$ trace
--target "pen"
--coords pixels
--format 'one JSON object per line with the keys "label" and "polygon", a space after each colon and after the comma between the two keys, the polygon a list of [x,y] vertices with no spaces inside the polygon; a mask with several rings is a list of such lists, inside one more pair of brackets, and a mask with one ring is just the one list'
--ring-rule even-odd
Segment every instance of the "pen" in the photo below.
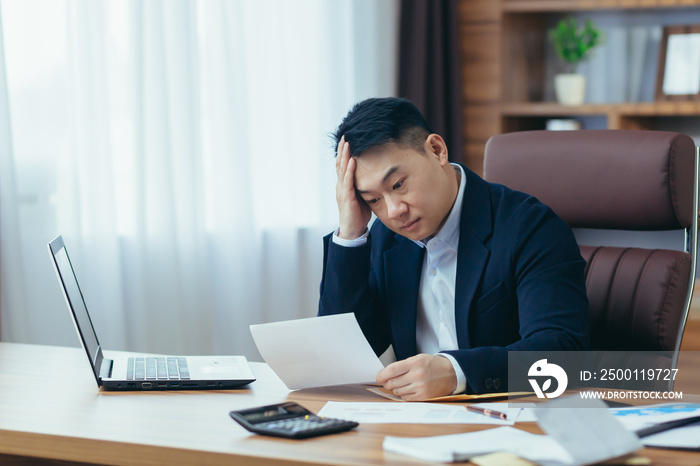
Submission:
{"label": "pen", "polygon": [[507,420],[507,416],[505,413],[489,409],[488,409],[473,405],[467,405],[466,407],[468,411],[476,412],[482,414],[486,416],[500,419]]}

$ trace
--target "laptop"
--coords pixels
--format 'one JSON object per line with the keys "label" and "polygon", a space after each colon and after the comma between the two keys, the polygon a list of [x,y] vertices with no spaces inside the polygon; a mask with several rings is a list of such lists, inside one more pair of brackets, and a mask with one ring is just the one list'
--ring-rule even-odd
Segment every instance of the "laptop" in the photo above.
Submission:
{"label": "laptop", "polygon": [[98,386],[111,390],[177,390],[237,388],[253,382],[255,378],[244,356],[183,356],[123,357],[112,359],[105,358],[86,305],[71,262],[62,237],[60,235],[48,244],[49,249],[59,282],[83,348],[85,350]]}

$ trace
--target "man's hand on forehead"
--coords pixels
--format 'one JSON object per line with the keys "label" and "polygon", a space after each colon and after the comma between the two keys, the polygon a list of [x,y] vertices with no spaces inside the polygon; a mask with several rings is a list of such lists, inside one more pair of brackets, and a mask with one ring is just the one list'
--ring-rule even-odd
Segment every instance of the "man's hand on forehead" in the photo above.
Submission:
{"label": "man's hand on forehead", "polygon": [[350,157],[350,148],[343,135],[340,140],[337,149],[336,164],[336,168],[338,180],[336,187],[336,196],[339,212],[339,237],[345,239],[354,239],[362,236],[367,229],[367,225],[371,217],[371,211],[367,205],[357,193],[355,183],[355,175],[357,164],[357,157]]}

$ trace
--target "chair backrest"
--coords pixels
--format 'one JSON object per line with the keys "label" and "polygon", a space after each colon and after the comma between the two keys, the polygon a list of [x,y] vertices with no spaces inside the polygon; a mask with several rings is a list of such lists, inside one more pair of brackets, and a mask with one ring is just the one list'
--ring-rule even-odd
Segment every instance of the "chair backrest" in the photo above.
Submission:
{"label": "chair backrest", "polygon": [[584,130],[580,131],[537,131],[510,133],[492,137],[486,144],[483,178],[532,195],[551,207],[570,227],[642,231],[659,230],[694,229],[687,236],[692,244],[683,251],[598,246],[581,246],[582,255],[586,261],[586,283],[591,315],[591,347],[595,350],[672,351],[678,351],[693,291],[697,230],[697,200],[696,149],[693,140],[684,134],[658,131],[624,130]]}

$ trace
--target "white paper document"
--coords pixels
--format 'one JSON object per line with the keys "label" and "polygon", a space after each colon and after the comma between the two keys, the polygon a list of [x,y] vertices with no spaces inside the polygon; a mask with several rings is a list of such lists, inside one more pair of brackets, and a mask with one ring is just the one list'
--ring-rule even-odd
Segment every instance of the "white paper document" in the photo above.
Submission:
{"label": "white paper document", "polygon": [[532,403],[512,403],[508,402],[509,409],[520,409],[518,416],[514,420],[519,423],[522,422],[536,422],[537,420],[535,413],[536,404]]}
{"label": "white paper document", "polygon": [[510,427],[499,428],[469,433],[421,438],[384,437],[383,449],[390,452],[395,452],[431,461],[450,462],[465,461],[473,457],[500,451],[507,451],[512,452],[521,457],[543,464],[572,464],[572,457],[550,437],[542,435],[533,434]]}
{"label": "white paper document", "polygon": [[376,383],[376,376],[384,367],[377,357],[361,331],[353,313],[343,314],[255,325],[250,326],[253,338],[262,357],[290,390],[331,385]]}
{"label": "white paper document", "polygon": [[[411,403],[377,402],[364,403],[354,402],[334,402],[330,401],[319,411],[318,416],[344,419],[364,423],[410,423],[433,424],[474,424],[513,425],[515,420],[503,420],[486,416],[482,414],[469,411],[462,405],[451,405],[432,403]],[[500,408],[500,411],[516,418],[520,408],[512,409],[512,413]],[[479,406],[488,407],[483,404]]]}
{"label": "white paper document", "polygon": [[385,450],[404,454],[428,460],[448,462],[463,461],[476,456],[505,451],[542,465],[580,465],[591,464],[628,454],[642,447],[637,437],[626,429],[608,412],[605,404],[599,400],[584,400],[578,405],[575,400],[557,399],[535,409],[539,425],[549,435],[536,435],[509,427],[505,427],[470,433],[422,438],[408,438],[386,437],[383,446]]}
{"label": "white paper document", "polygon": [[573,464],[591,464],[628,454],[643,447],[640,440],[634,433],[626,429],[608,410],[607,406],[602,400],[584,399],[575,396],[563,398],[558,398],[543,404],[535,409],[538,425],[573,457]]}

